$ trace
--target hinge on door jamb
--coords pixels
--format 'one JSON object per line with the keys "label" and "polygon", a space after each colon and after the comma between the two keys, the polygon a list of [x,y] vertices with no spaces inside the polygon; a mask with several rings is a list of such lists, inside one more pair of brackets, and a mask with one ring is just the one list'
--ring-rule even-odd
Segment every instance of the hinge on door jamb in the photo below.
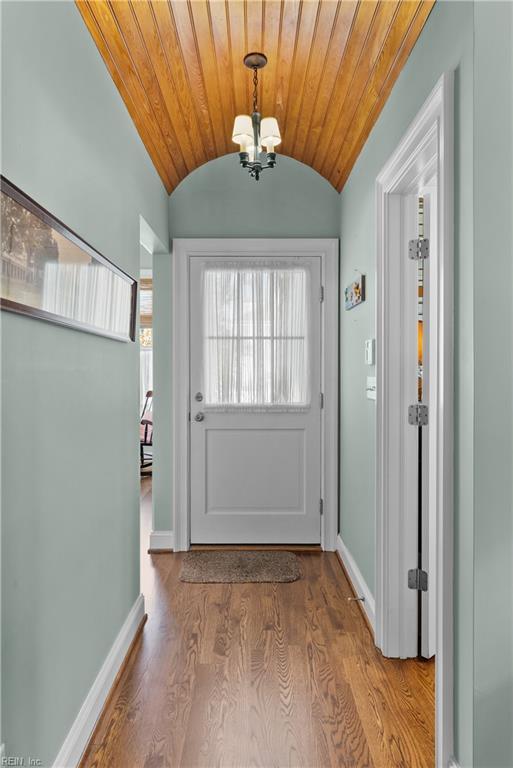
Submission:
{"label": "hinge on door jamb", "polygon": [[324,502],[322,498],[319,501],[319,510],[321,517],[323,514],[323,512]]}
{"label": "hinge on door jamb", "polygon": [[321,285],[320,288],[320,301],[321,303],[324,302],[324,286]]}
{"label": "hinge on door jamb", "polygon": [[324,393],[321,392],[320,395],[320,408],[323,409],[324,409]]}
{"label": "hinge on door jamb", "polygon": [[429,239],[425,238],[419,238],[417,239],[413,239],[409,241],[408,255],[410,259],[416,260],[420,260],[428,258],[429,254]]}
{"label": "hinge on door jamb", "polygon": [[417,568],[408,570],[408,588],[413,590],[420,591],[428,591],[428,576],[427,572],[419,568]]}
{"label": "hinge on door jamb", "polygon": [[420,404],[413,404],[408,407],[408,424],[416,426],[424,426],[428,424],[428,406]]}

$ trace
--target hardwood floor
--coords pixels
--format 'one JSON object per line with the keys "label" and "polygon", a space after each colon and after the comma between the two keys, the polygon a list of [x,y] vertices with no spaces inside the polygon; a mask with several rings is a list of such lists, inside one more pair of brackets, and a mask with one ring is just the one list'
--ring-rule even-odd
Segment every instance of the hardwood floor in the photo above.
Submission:
{"label": "hardwood floor", "polygon": [[82,768],[203,768],[283,767],[326,768],[332,766],[363,768],[432,768],[434,764],[434,662],[385,660],[376,649],[357,604],[346,601],[352,592],[334,553],[299,553],[304,578],[291,584],[184,584],[178,579],[182,554],[143,555],[142,581],[147,601],[148,621],[82,762]]}

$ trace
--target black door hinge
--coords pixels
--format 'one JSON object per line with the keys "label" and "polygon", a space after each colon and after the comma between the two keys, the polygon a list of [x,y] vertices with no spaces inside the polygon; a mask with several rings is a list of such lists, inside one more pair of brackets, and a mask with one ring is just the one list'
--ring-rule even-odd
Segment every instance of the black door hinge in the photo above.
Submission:
{"label": "black door hinge", "polygon": [[408,572],[408,588],[413,590],[422,591],[428,591],[428,576],[427,572],[419,568],[415,569],[410,569]]}

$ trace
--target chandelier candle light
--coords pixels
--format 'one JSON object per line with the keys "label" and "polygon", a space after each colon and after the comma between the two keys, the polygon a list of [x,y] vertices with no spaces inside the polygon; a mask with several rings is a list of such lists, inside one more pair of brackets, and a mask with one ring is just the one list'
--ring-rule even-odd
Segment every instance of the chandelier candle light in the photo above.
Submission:
{"label": "chandelier candle light", "polygon": [[[239,115],[235,117],[232,138],[234,142],[240,145],[239,157],[241,166],[249,171],[250,176],[258,181],[262,171],[268,168],[273,168],[276,164],[276,153],[274,149],[282,141],[276,117],[266,117],[262,119],[258,109],[257,97],[258,83],[258,70],[264,67],[267,63],[267,58],[263,53],[253,52],[247,54],[244,58],[244,65],[253,71],[253,110],[252,115]],[[265,154],[262,147],[265,147]]]}

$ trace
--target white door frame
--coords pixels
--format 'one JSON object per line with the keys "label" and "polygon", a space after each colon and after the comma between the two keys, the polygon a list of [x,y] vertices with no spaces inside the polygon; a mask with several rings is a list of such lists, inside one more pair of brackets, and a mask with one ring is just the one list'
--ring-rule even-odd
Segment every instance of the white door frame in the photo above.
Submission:
{"label": "white door frame", "polygon": [[[399,586],[408,576],[403,571],[401,546],[404,521],[398,494],[405,481],[399,444],[401,429],[397,427],[405,422],[407,416],[400,387],[396,386],[397,376],[392,355],[402,342],[400,314],[389,298],[390,270],[393,270],[394,240],[397,217],[394,213],[397,195],[404,187],[405,180],[417,177],[420,182],[429,162],[437,164],[438,240],[430,265],[431,281],[430,297],[437,307],[431,318],[430,337],[434,342],[436,359],[432,361],[431,389],[437,406],[431,409],[429,427],[437,449],[433,476],[437,531],[436,580],[436,768],[447,768],[453,753],[453,338],[453,72],[442,76],[377,179],[377,414],[376,517],[376,642],[386,656],[401,656],[406,596]],[[429,160],[428,148],[435,146],[435,155]]]}
{"label": "white door frame", "polygon": [[172,345],[173,377],[172,406],[173,420],[172,517],[173,547],[175,551],[187,551],[190,545],[190,449],[189,392],[190,388],[189,341],[189,270],[191,257],[212,257],[231,256],[235,258],[275,257],[288,256],[321,257],[321,279],[324,290],[324,299],[321,305],[321,332],[322,352],[321,390],[324,395],[324,408],[321,414],[321,490],[324,503],[321,521],[321,545],[324,550],[335,551],[338,525],[338,316],[340,299],[338,282],[339,248],[337,239],[258,239],[183,238],[174,240],[172,244],[173,282],[172,292],[173,314]]}

